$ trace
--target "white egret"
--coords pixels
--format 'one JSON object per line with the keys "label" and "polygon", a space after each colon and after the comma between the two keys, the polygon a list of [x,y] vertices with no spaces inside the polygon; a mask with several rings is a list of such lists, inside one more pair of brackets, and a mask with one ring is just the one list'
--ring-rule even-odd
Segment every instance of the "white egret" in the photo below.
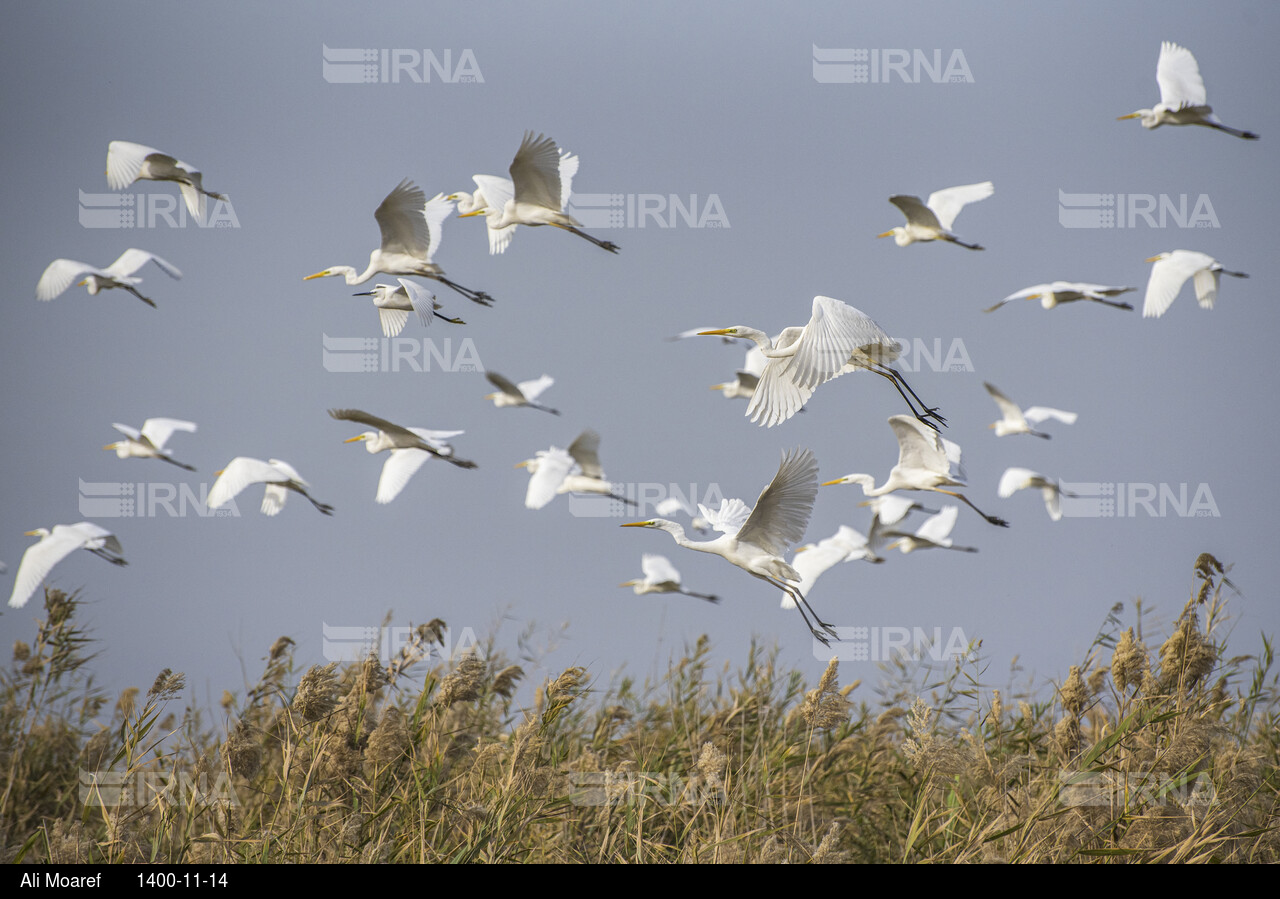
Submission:
{"label": "white egret", "polygon": [[975,547],[955,546],[949,536],[955,525],[958,515],[958,506],[948,505],[936,514],[925,520],[914,534],[897,531],[886,531],[882,536],[886,538],[897,537],[898,539],[888,545],[887,549],[897,548],[904,554],[920,549],[939,548],[972,553],[979,551]]}
{"label": "white egret", "polygon": [[817,462],[809,449],[796,449],[784,454],[779,469],[739,528],[709,541],[690,541],[679,523],[660,518],[628,523],[621,526],[654,528],[668,532],[678,545],[697,551],[715,554],[791,596],[814,637],[829,646],[828,635],[836,636],[834,629],[815,614],[797,585],[803,576],[783,558],[789,546],[801,540],[807,527],[817,492]]}
{"label": "white egret", "polygon": [[8,606],[16,608],[24,606],[55,565],[77,549],[85,549],[118,566],[126,565],[118,539],[110,532],[95,524],[86,521],[70,525],[55,525],[52,529],[40,528],[25,532],[25,536],[40,536],[41,540],[27,549],[18,568]]}
{"label": "white egret", "polygon": [[907,220],[907,225],[896,227],[880,234],[876,237],[893,236],[896,244],[902,247],[918,241],[944,240],[974,250],[984,250],[982,246],[962,241],[950,230],[955,219],[964,206],[991,196],[994,191],[993,183],[989,181],[939,190],[931,194],[925,204],[917,196],[893,195],[888,200],[903,213]]}
{"label": "white egret", "polygon": [[[460,218],[485,214],[489,245],[491,254],[503,254],[515,234],[516,222],[497,225],[508,202],[515,199],[515,184],[509,179],[491,175],[472,175],[478,189],[472,193],[462,192],[451,194],[446,198],[456,202]],[[558,172],[560,181],[561,211],[567,205],[571,190],[571,183],[579,164],[578,156],[560,150]]]}
{"label": "white egret", "polygon": [[103,289],[122,288],[154,308],[156,304],[137,290],[134,285],[141,283],[141,279],[132,275],[150,262],[175,279],[181,279],[181,271],[157,255],[139,249],[129,248],[116,260],[103,270],[85,263],[62,258],[55,260],[48,265],[37,284],[36,295],[39,300],[46,301],[54,299],[76,282],[86,287],[90,295],[95,295]]}
{"label": "white egret", "polygon": [[1175,250],[1156,255],[1145,260],[1153,265],[1147,287],[1143,309],[1143,317],[1161,317],[1170,306],[1188,278],[1193,278],[1196,296],[1200,306],[1212,310],[1217,294],[1222,273],[1238,278],[1248,278],[1248,274],[1227,270],[1212,257],[1200,252],[1185,250]]}
{"label": "white egret", "polygon": [[874,488],[874,478],[868,474],[851,474],[825,483],[821,486],[851,483],[860,484],[866,497],[876,497],[898,490],[927,490],[951,496],[964,502],[991,524],[1004,527],[1009,526],[1005,520],[982,512],[963,494],[942,488],[953,486],[966,486],[961,472],[952,470],[959,468],[960,447],[942,438],[934,431],[911,416],[896,415],[887,419],[899,442],[899,459],[883,485]]}
{"label": "white egret", "polygon": [[601,495],[632,505],[638,505],[635,500],[614,493],[611,483],[606,479],[598,455],[600,434],[588,428],[578,436],[566,451],[554,446],[545,451],[537,451],[536,458],[517,463],[516,467],[525,467],[532,475],[526,496],[526,508],[537,509],[544,507],[557,495],[571,493]]}
{"label": "white egret", "polygon": [[227,200],[224,195],[207,191],[202,187],[202,174],[192,166],[158,150],[140,144],[124,141],[109,142],[106,174],[109,187],[113,190],[121,190],[138,180],[172,181],[177,183],[188,211],[195,217],[203,219],[203,195],[218,200]]}
{"label": "white egret", "polygon": [[1225,126],[1212,111],[1207,103],[1205,86],[1197,62],[1189,50],[1166,40],[1162,44],[1157,66],[1157,80],[1162,100],[1154,109],[1142,109],[1117,118],[1121,120],[1140,118],[1143,128],[1153,129],[1163,125],[1199,125],[1216,129],[1246,140],[1256,140],[1259,136],[1254,133]]}
{"label": "white egret", "polygon": [[1044,476],[1039,473],[1026,468],[1010,467],[1003,473],[998,486],[998,495],[1002,498],[1007,498],[1017,491],[1028,488],[1040,488],[1050,518],[1054,521],[1061,520],[1060,496],[1065,495],[1071,497],[1076,495],[1062,491],[1059,481]]}
{"label": "white egret", "polygon": [[643,579],[633,579],[618,585],[622,587],[632,587],[636,595],[675,593],[698,598],[714,603],[720,603],[718,596],[690,591],[683,588],[680,573],[664,555],[646,553],[642,555],[642,565]]}
{"label": "white egret", "polygon": [[519,149],[509,169],[513,186],[513,195],[505,200],[496,219],[488,216],[488,211],[496,207],[498,200],[483,189],[487,207],[464,214],[475,215],[485,212],[490,229],[501,229],[514,225],[542,226],[552,225],[575,234],[610,252],[617,253],[619,248],[616,244],[598,239],[580,230],[581,223],[564,212],[570,198],[572,177],[577,171],[578,157],[567,155],[560,150],[553,139],[530,131],[526,133]]}
{"label": "white egret", "polygon": [[[867,537],[850,526],[841,525],[835,534],[814,544],[806,544],[797,548],[790,563],[801,576],[796,588],[801,595],[808,597],[813,586],[822,575],[837,564],[865,560],[872,563],[883,563],[883,559],[875,553]],[[781,607],[785,609],[795,607],[796,603],[791,594],[784,591],[781,598]]]}
{"label": "white egret", "polygon": [[363,441],[368,452],[373,454],[390,449],[390,455],[384,464],[375,498],[378,503],[389,503],[399,494],[412,476],[430,456],[434,456],[462,468],[473,469],[477,467],[475,462],[456,457],[447,440],[466,432],[459,430],[444,431],[400,426],[360,410],[350,409],[330,409],[329,415],[337,420],[352,421],[374,427],[376,431],[367,431],[343,441],[348,443]]}
{"label": "white egret", "polygon": [[521,406],[542,410],[560,416],[559,411],[536,402],[535,401],[545,390],[554,384],[554,379],[545,373],[541,378],[514,383],[496,372],[486,371],[486,378],[498,388],[497,392],[487,394],[484,398],[493,401],[496,407]]}
{"label": "white egret", "polygon": [[332,515],[333,507],[319,502],[308,493],[309,485],[290,464],[276,458],[265,461],[250,457],[234,457],[225,468],[215,473],[219,476],[206,496],[206,507],[211,510],[219,508],[252,484],[263,483],[265,487],[261,510],[263,515],[274,516],[281,511],[287,498],[287,491],[291,490],[303,496],[325,515]]}
{"label": "white egret", "polygon": [[145,420],[140,431],[129,426],[117,423],[112,424],[113,428],[126,436],[125,440],[105,445],[103,450],[115,450],[118,458],[157,458],[189,471],[195,471],[194,467],[178,461],[172,457],[171,450],[166,449],[164,445],[174,431],[195,432],[197,427],[193,422],[168,418],[150,418]]}
{"label": "white egret", "polygon": [[1023,410],[994,386],[984,381],[984,386],[1002,413],[1002,419],[989,425],[999,437],[1020,434],[1027,434],[1049,440],[1052,435],[1031,429],[1031,425],[1040,423],[1051,418],[1069,425],[1074,424],[1078,417],[1076,413],[1056,409],[1049,407],[1034,406]]}
{"label": "white egret", "polygon": [[[758,346],[767,360],[745,414],[763,426],[771,427],[787,420],[802,408],[819,385],[843,374],[861,369],[873,372],[891,381],[917,417],[926,422],[929,417],[946,424],[936,408],[927,408],[899,373],[889,365],[901,354],[902,347],[866,314],[838,300],[818,295],[813,299],[811,320],[805,326],[785,328],[774,342],[765,332],[744,325],[700,332],[705,335],[725,335],[750,339]],[[912,399],[921,405],[918,413]]]}
{"label": "white egret", "polygon": [[362,284],[379,272],[394,276],[416,276],[430,278],[445,284],[472,301],[484,305],[489,305],[494,301],[487,293],[474,291],[444,277],[444,270],[432,261],[442,238],[442,224],[453,208],[453,204],[440,193],[427,202],[424,192],[409,179],[404,179],[382,202],[375,212],[381,235],[381,246],[371,252],[368,267],[360,274],[351,266],[333,266],[308,276],[304,280],[341,275],[349,286]]}
{"label": "white egret", "polygon": [[1135,290],[1131,287],[1122,287],[1076,282],[1055,281],[1026,288],[1010,295],[984,311],[989,313],[1012,301],[1020,299],[1040,299],[1043,309],[1051,309],[1060,304],[1085,300],[1089,300],[1121,309],[1132,310],[1133,306],[1124,302],[1113,302],[1107,298]]}
{"label": "white egret", "polygon": [[352,296],[371,296],[378,311],[381,328],[385,337],[398,336],[407,322],[409,311],[415,312],[423,326],[429,326],[436,317],[453,324],[466,324],[462,319],[446,317],[435,310],[442,308],[431,292],[417,284],[398,277],[399,287],[379,283],[370,291],[356,293]]}
{"label": "white egret", "polygon": [[768,361],[760,346],[753,345],[747,350],[742,368],[736,370],[734,381],[713,385],[710,389],[722,391],[726,399],[744,398],[750,400],[754,394],[762,374]]}

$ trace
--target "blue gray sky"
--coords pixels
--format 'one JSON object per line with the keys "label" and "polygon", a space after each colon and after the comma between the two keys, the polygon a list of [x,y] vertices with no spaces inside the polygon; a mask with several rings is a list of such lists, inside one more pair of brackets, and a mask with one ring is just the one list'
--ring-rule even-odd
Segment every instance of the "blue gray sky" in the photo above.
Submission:
{"label": "blue gray sky", "polygon": [[[823,480],[862,470],[882,481],[898,456],[887,417],[906,410],[889,384],[860,372],[820,387],[806,412],[773,429],[758,428],[708,386],[731,378],[743,352],[712,340],[664,341],[684,328],[750,325],[772,332],[807,321],[813,295],[831,295],[864,311],[910,348],[903,366],[914,388],[951,421],[946,435],[963,446],[972,500],[1013,525],[998,530],[963,508],[953,537],[979,554],[924,552],[831,570],[809,598],[838,627],[917,628],[982,640],[986,685],[1046,684],[1080,661],[1113,604],[1157,643],[1195,586],[1191,563],[1204,550],[1233,565],[1233,650],[1254,652],[1280,625],[1270,587],[1280,579],[1280,560],[1265,541],[1276,402],[1273,216],[1280,120],[1272,52],[1280,11],[1270,5],[1178,3],[882,6],[838,4],[387,4],[188,7],[157,3],[31,5],[12,12],[0,41],[7,119],[8,229],[1,253],[10,282],[0,342],[4,381],[0,537],[7,589],[33,528],[82,520],[99,483],[135,484],[135,514],[92,519],[118,533],[130,565],[118,570],[80,552],[54,569],[50,584],[83,591],[101,652],[94,669],[108,687],[148,684],[164,666],[185,671],[200,701],[252,681],[277,636],[293,636],[301,665],[326,661],[323,630],[447,620],[456,639],[490,635],[537,680],[571,665],[586,665],[602,686],[621,674],[650,676],[706,632],[718,662],[743,665],[752,639],[779,645],[780,661],[816,678],[830,656],[769,588],[719,559],[678,549],[665,534],[617,526],[639,516],[560,498],[537,513],[522,506],[528,476],[514,464],[595,427],[606,473],[635,495],[756,498],[788,447],[812,448]],[[431,194],[472,188],[472,173],[504,174],[526,130],[546,133],[579,157],[579,217],[622,247],[616,257],[556,229],[522,229],[505,255],[490,257],[480,220],[450,218],[436,259],[454,279],[498,298],[484,309],[441,287],[437,298],[466,326],[408,324],[399,369],[379,354],[370,373],[326,369],[324,337],[382,340],[373,307],[339,279],[301,280],[335,263],[363,268],[378,239],[373,209],[406,176]],[[1198,309],[1188,287],[1162,319],[1082,303],[1047,311],[1030,302],[981,311],[1021,287],[1058,279],[1133,286],[1139,308],[1152,254],[1179,248],[1204,251],[1251,280],[1224,280],[1215,310]],[[454,445],[478,470],[427,464],[389,506],[372,501],[383,459],[342,441],[362,429],[328,418],[329,407],[355,407],[407,425],[467,430]],[[172,184],[132,184],[136,228],[113,227],[104,170],[109,140],[146,143],[193,164],[229,204],[210,210],[226,227],[202,227],[181,216]],[[1227,124],[1262,134],[1251,143],[1198,127],[1146,129],[1115,117],[1157,102],[1156,61],[1164,39],[1186,45],[1198,59],[1213,108]],[[240,495],[237,516],[205,517],[192,498],[237,454],[290,461],[337,514],[327,519],[295,496],[275,519],[258,514],[259,488]],[[153,267],[140,273],[156,310],[119,291],[35,300],[35,281],[58,256],[104,265],[133,245],[159,254],[184,272],[175,282]],[[986,252],[932,243],[901,248],[875,235],[903,222],[887,197],[988,180],[995,195],[962,211],[954,229]],[[1025,466],[1084,486],[1088,496],[1157,497],[1052,523],[1037,495],[995,496],[1007,466]],[[152,415],[194,420],[200,429],[170,442],[195,473],[103,452],[115,421],[137,426]],[[1078,411],[1075,426],[1049,425],[1054,438],[994,437],[987,380],[1018,401]],[[719,607],[680,597],[637,597],[616,585],[639,575],[642,552],[668,554],[692,589],[722,595]],[[475,362],[513,378],[556,377],[544,400],[564,415],[492,407]],[[869,524],[859,488],[822,488],[805,539]],[[3,639],[29,638],[39,604],[0,615]],[[369,83],[345,83],[354,65],[324,51],[374,50]],[[841,676],[875,682],[875,662],[848,660]]]}

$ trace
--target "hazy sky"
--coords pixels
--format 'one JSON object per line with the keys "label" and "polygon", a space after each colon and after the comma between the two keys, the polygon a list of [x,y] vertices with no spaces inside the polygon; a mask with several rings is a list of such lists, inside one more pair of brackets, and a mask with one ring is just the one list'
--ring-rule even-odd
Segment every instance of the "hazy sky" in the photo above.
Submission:
{"label": "hazy sky", "polygon": [[[133,515],[92,519],[118,533],[130,565],[116,569],[79,552],[54,569],[50,584],[83,591],[101,654],[93,669],[110,689],[149,684],[164,666],[185,671],[200,701],[240,688],[278,635],[294,637],[301,666],[325,661],[324,631],[447,620],[455,640],[490,635],[537,680],[571,665],[586,665],[602,687],[621,672],[644,678],[707,633],[717,661],[743,665],[752,638],[779,645],[781,661],[815,679],[830,656],[768,587],[719,559],[678,549],[666,534],[617,526],[647,516],[560,498],[537,513],[522,506],[528,476],[514,464],[595,427],[606,472],[635,496],[756,497],[789,447],[812,448],[823,480],[862,470],[882,481],[898,456],[887,418],[906,409],[888,383],[862,373],[821,386],[804,414],[766,430],[708,387],[731,378],[743,352],[710,339],[664,341],[688,327],[803,325],[817,293],[862,309],[909,348],[902,367],[916,390],[951,421],[945,435],[963,446],[972,500],[1013,525],[996,529],[962,507],[953,538],[980,553],[923,552],[834,568],[810,594],[812,605],[837,627],[915,628],[982,641],[987,686],[1029,682],[1041,688],[1080,661],[1114,603],[1157,643],[1194,589],[1192,562],[1204,550],[1233,565],[1233,651],[1254,651],[1279,628],[1280,557],[1266,541],[1277,406],[1274,212],[1280,115],[1273,48],[1280,12],[1273,4],[682,4],[513,3],[293,4],[58,3],[14,7],[2,36],[9,223],[1,254],[11,285],[0,342],[5,387],[0,542],[7,591],[33,528],[83,520],[108,483],[134,484]],[[406,176],[430,194],[472,189],[472,173],[504,174],[526,129],[548,134],[582,160],[574,186],[587,230],[622,246],[616,257],[557,229],[521,229],[505,256],[490,256],[480,220],[450,218],[437,259],[451,277],[498,299],[483,309],[439,285],[438,300],[466,326],[408,324],[398,345],[384,344],[371,303],[340,279],[301,280],[335,263],[363,267],[379,238],[373,209]],[[1251,280],[1224,279],[1215,310],[1198,309],[1188,286],[1162,319],[1082,303],[1046,311],[1029,301],[981,311],[1010,292],[1055,278],[1132,286],[1140,308],[1152,254],[1180,248],[1204,251]],[[343,441],[363,429],[328,418],[329,407],[355,407],[407,425],[467,430],[454,445],[478,470],[428,463],[391,505],[373,503],[383,458]],[[103,174],[109,140],[153,145],[203,170],[206,187],[229,196],[209,228],[181,216],[175,186],[142,181],[124,190],[136,227],[122,228]],[[1164,39],[1186,45],[1198,59],[1213,109],[1227,124],[1261,133],[1254,143],[1198,127],[1146,129],[1115,117],[1157,103],[1156,61]],[[289,460],[337,512],[328,519],[295,496],[275,519],[259,514],[260,487],[240,494],[236,516],[204,517],[195,498],[236,455]],[[119,290],[36,301],[35,282],[57,256],[105,265],[136,245],[181,268],[180,282],[151,267],[140,273],[155,310]],[[962,211],[954,230],[987,250],[874,239],[903,220],[887,197],[988,180],[995,195]],[[1025,466],[1079,484],[1094,503],[1114,490],[1113,515],[1049,519],[1037,493],[995,496],[1007,466]],[[101,451],[117,421],[137,426],[152,415],[192,419],[200,429],[169,444],[197,473]],[[1075,426],[1048,424],[1053,440],[994,436],[986,380],[1016,400],[1079,412]],[[623,591],[646,551],[668,554],[692,589],[722,595],[721,605]],[[516,379],[556,377],[544,400],[564,415],[492,407],[476,365]],[[856,486],[822,488],[805,539],[869,524]],[[0,617],[3,640],[30,639],[40,599]],[[353,351],[332,338],[372,338],[374,372],[339,371]],[[841,673],[868,698],[876,663],[849,660]],[[364,74],[350,51],[372,51],[369,83],[341,83]]]}

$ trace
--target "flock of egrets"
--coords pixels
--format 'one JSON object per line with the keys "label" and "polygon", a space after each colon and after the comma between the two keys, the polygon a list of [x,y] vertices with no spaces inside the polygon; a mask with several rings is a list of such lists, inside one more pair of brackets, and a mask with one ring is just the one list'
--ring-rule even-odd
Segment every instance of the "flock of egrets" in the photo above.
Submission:
{"label": "flock of egrets", "polygon": [[[855,371],[870,371],[891,383],[911,412],[888,419],[900,448],[898,460],[879,487],[871,474],[850,474],[822,485],[859,484],[873,512],[866,536],[846,525],[826,539],[788,553],[805,535],[819,489],[817,461],[808,449],[790,450],[752,508],[734,498],[717,507],[684,508],[696,530],[721,532],[714,540],[691,540],[681,524],[663,517],[623,525],[666,530],[680,547],[715,554],[781,590],[783,606],[797,608],[815,639],[825,643],[838,633],[810,605],[808,595],[820,574],[843,561],[883,562],[882,551],[897,548],[902,553],[931,548],[976,552],[976,548],[953,545],[950,535],[958,519],[958,505],[930,511],[898,495],[901,491],[929,491],[963,502],[993,526],[1009,526],[1005,520],[982,511],[959,488],[966,488],[958,446],[940,435],[947,422],[938,408],[927,405],[893,365],[904,349],[868,315],[836,298],[816,296],[806,325],[787,328],[775,336],[745,325],[687,331],[678,337],[719,336],[752,344],[735,380],[714,386],[730,399],[746,398],[746,417],[764,427],[779,426],[801,411],[819,386]],[[480,306],[495,302],[488,293],[454,282],[434,260],[444,221],[456,209],[461,217],[484,216],[490,253],[506,252],[519,225],[559,227],[615,254],[619,246],[585,233],[567,209],[579,160],[548,137],[527,133],[509,168],[510,178],[475,174],[476,190],[431,197],[406,178],[388,194],[374,212],[382,237],[363,271],[337,264],[305,278],[338,277],[357,286],[382,273],[398,280],[369,290],[385,337],[400,334],[412,312],[425,327],[437,319],[460,324],[414,276],[438,281]],[[420,467],[432,458],[466,469],[476,465],[456,455],[450,441],[464,433],[403,426],[357,409],[338,409],[329,415],[371,427],[347,442],[363,441],[369,453],[388,452],[374,496],[379,504],[393,501]],[[600,435],[586,429],[565,449],[553,446],[520,463],[530,473],[525,506],[540,510],[561,494],[596,494],[635,504],[614,489],[599,462]],[[1191,52],[1168,41],[1162,45],[1157,72],[1161,102],[1121,118],[1140,118],[1145,128],[1193,123],[1251,141],[1258,136],[1223,125],[1206,105],[1204,85]],[[28,532],[43,538],[26,551],[15,580],[10,606],[23,606],[56,563],[81,547],[119,565],[125,564],[117,537],[95,524],[85,522]],[[883,233],[901,246],[937,240],[980,251],[951,230],[962,207],[994,195],[989,181],[934,191],[926,201],[899,194],[889,198],[907,223]],[[131,247],[104,269],[62,258],[50,263],[36,286],[37,299],[52,300],[78,281],[91,294],[117,287],[154,306],[137,288],[148,261],[175,279],[182,275],[175,266],[151,253]],[[263,514],[278,515],[289,492],[296,492],[327,516],[334,510],[311,495],[311,486],[287,462],[236,456],[223,468],[207,497],[208,508],[217,509],[254,484],[264,485]],[[1190,278],[1201,307],[1213,307],[1221,274],[1248,277],[1197,251],[1177,250],[1152,257],[1143,316],[1162,316]],[[204,189],[199,170],[151,147],[115,140],[108,148],[108,185],[119,190],[139,179],[176,182],[192,215],[201,215],[206,198],[223,198]],[[115,423],[126,439],[107,445],[121,458],[154,458],[192,471],[165,446],[175,431],[195,432],[194,422],[152,417],[138,430]],[[1018,299],[1039,299],[1046,310],[1067,302],[1090,301],[1129,311],[1132,305],[1112,299],[1134,288],[1056,281],[1014,292],[987,312]],[[987,383],[1002,418],[990,426],[999,435],[1051,436],[1035,428],[1050,420],[1073,425],[1076,414],[1042,406],[1024,409]],[[485,397],[499,407],[527,407],[559,415],[537,400],[555,382],[548,376],[516,383],[492,371],[485,374],[498,391]],[[642,560],[643,579],[625,582],[638,593],[682,593],[717,603],[717,596],[684,590],[679,574],[665,557],[647,553]],[[1022,489],[1040,489],[1052,519],[1062,517],[1058,480],[1024,468],[1010,468],[1001,477],[996,493],[1005,498]],[[898,529],[912,510],[932,513],[914,532]],[[658,512],[672,515],[680,504],[667,503]]]}

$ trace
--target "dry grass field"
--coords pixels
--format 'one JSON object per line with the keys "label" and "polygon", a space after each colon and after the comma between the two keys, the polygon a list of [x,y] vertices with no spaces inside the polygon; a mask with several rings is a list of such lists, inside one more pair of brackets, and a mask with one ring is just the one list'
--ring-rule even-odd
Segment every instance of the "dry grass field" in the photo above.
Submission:
{"label": "dry grass field", "polygon": [[[778,669],[768,650],[752,645],[737,671],[712,670],[705,636],[656,683],[596,683],[591,672],[573,667],[538,688],[533,708],[517,709],[512,701],[523,672],[491,651],[428,666],[445,624],[431,621],[396,660],[294,670],[287,637],[270,648],[259,683],[243,695],[225,694],[219,711],[184,705],[184,676],[165,669],[148,690],[107,697],[92,683],[92,638],[76,625],[78,597],[48,589],[43,618],[30,643],[18,642],[0,681],[1,856],[5,861],[229,863],[638,862],[1280,862],[1280,708],[1269,640],[1262,657],[1231,657],[1224,641],[1232,588],[1212,555],[1195,560],[1196,591],[1161,642],[1116,614],[1104,621],[1089,655],[1049,690],[991,689],[977,654],[945,671],[886,665],[879,685],[841,684],[835,661],[812,689],[796,673]],[[1176,608],[1181,598],[1161,597],[1161,606]]]}

